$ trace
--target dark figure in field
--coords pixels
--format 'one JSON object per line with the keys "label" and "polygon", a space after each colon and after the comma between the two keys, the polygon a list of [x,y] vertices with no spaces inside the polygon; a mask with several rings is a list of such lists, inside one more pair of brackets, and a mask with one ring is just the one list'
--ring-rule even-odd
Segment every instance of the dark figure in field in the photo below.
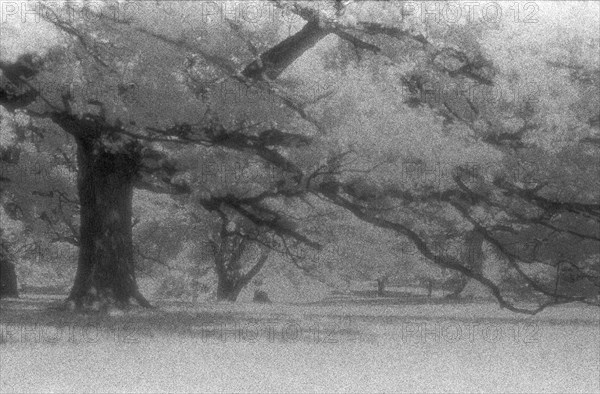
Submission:
{"label": "dark figure in field", "polygon": [[268,295],[265,291],[259,290],[255,290],[253,300],[254,302],[263,303],[271,303],[271,301],[268,296]]}

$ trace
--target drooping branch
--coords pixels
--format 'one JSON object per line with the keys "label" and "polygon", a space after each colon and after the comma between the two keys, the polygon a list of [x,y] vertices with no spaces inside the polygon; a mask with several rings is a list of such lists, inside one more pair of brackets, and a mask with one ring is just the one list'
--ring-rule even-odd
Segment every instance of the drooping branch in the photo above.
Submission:
{"label": "drooping branch", "polygon": [[477,281],[488,288],[499,304],[502,307],[514,312],[535,315],[550,306],[579,301],[586,301],[581,297],[564,297],[556,298],[540,305],[534,309],[521,308],[516,306],[505,298],[502,294],[500,288],[489,279],[483,275],[463,265],[451,256],[439,255],[434,253],[423,239],[415,232],[407,227],[376,215],[372,215],[366,208],[343,197],[338,194],[334,194],[324,191],[323,194],[328,200],[350,212],[359,219],[378,227],[391,230],[400,235],[410,240],[424,257],[440,267],[451,269]]}
{"label": "drooping branch", "polygon": [[[455,198],[460,198],[464,201],[468,201],[465,197],[469,196],[471,202],[483,203],[507,213],[513,218],[512,221],[528,225],[539,225],[558,232],[568,234],[583,239],[595,241],[600,241],[600,237],[592,234],[584,234],[582,232],[556,226],[549,222],[548,217],[548,211],[539,206],[537,207],[542,210],[544,214],[533,217],[528,217],[515,211],[508,206],[494,201],[480,193],[475,192],[465,185],[459,176],[455,176],[454,179],[459,188],[464,193],[457,193],[447,194],[442,200],[451,202],[450,197]],[[553,209],[550,213],[556,213]]]}
{"label": "drooping branch", "polygon": [[285,221],[283,221],[280,214],[260,204],[258,200],[247,199],[239,198],[229,194],[224,196],[216,196],[206,199],[202,199],[198,202],[209,211],[214,211],[219,212],[222,203],[231,208],[247,219],[259,228],[263,227],[268,229],[277,235],[289,237],[318,251],[322,248],[321,244],[312,240],[286,225]]}
{"label": "drooping branch", "polygon": [[[525,274],[516,261],[522,261],[533,264],[535,259],[529,258],[521,253],[513,253],[506,249],[503,243],[494,236],[494,232],[514,232],[511,227],[500,225],[484,226],[473,219],[470,215],[467,207],[480,206],[492,207],[508,214],[508,220],[517,221],[522,224],[532,226],[543,226],[556,232],[595,242],[599,241],[597,236],[553,225],[544,214],[540,218],[534,217],[525,217],[509,207],[494,201],[490,197],[474,191],[467,187],[458,175],[453,178],[460,189],[451,189],[441,192],[434,192],[414,194],[396,187],[381,191],[380,198],[392,198],[399,199],[405,204],[420,202],[436,202],[448,204],[458,211],[462,217],[478,228],[480,232],[485,234],[487,241],[496,247],[499,252],[507,258],[509,262],[526,281],[536,290],[548,296],[555,297],[557,295],[542,287],[532,278]],[[360,193],[356,193],[353,188],[343,184],[339,189],[349,194],[362,203]],[[597,276],[589,274],[583,276],[594,281],[598,280]],[[571,297],[572,301],[582,301],[576,297]],[[566,295],[558,295],[566,299],[570,297]]]}
{"label": "drooping branch", "polygon": [[[188,144],[196,144],[204,146],[217,146],[240,152],[248,153],[259,157],[283,172],[291,174],[298,179],[302,178],[303,172],[296,164],[286,158],[275,149],[277,147],[301,146],[310,144],[312,140],[308,137],[301,135],[286,132],[276,129],[268,129],[263,131],[257,136],[247,134],[237,130],[230,131],[221,126],[209,125],[197,129],[191,128],[191,133],[199,136],[196,138],[189,138],[186,140]],[[153,165],[149,163],[156,163],[157,168],[162,168],[160,163],[168,163],[167,158],[161,153],[149,150],[143,155],[148,158],[146,167]],[[166,134],[170,131],[162,129],[161,133]],[[166,176],[170,176],[174,174],[166,174]],[[150,157],[157,156],[158,158]]]}
{"label": "drooping branch", "polygon": [[589,203],[569,202],[554,201],[537,194],[537,190],[531,190],[520,187],[510,183],[501,178],[494,181],[494,185],[504,190],[504,194],[507,196],[516,196],[544,210],[551,212],[569,212],[588,216],[600,221],[600,204]]}
{"label": "drooping branch", "polygon": [[[476,221],[469,213],[467,208],[456,202],[451,202],[451,205],[456,208],[457,211],[474,226],[479,233],[483,235],[485,240],[495,247],[500,253],[506,257],[512,268],[514,268],[525,281],[535,290],[543,294],[556,300],[560,300],[562,303],[575,302],[585,302],[587,298],[583,297],[571,296],[557,293],[555,288],[553,292],[552,290],[544,287],[524,272],[517,262],[519,260],[523,260],[533,264],[533,261],[529,261],[521,256],[517,256],[506,249],[503,244],[496,239],[487,229]],[[553,305],[556,303],[548,303],[548,305]]]}

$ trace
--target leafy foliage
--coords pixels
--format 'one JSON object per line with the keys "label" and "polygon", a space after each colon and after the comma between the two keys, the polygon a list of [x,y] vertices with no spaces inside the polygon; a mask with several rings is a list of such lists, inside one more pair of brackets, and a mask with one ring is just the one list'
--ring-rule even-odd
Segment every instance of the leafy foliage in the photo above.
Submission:
{"label": "leafy foliage", "polygon": [[[76,218],[74,144],[66,138],[92,135],[98,148],[116,155],[139,149],[141,162],[135,185],[141,192],[135,195],[136,235],[143,269],[174,260],[196,259],[183,270],[197,276],[209,255],[206,244],[182,259],[181,251],[200,239],[222,251],[247,239],[288,257],[301,270],[329,269],[349,278],[406,275],[420,265],[435,276],[449,269],[483,284],[502,306],[518,312],[535,313],[552,304],[577,301],[592,302],[598,287],[599,167],[590,164],[599,161],[598,92],[600,88],[596,10],[588,9],[581,23],[560,19],[560,6],[545,5],[538,24],[517,23],[506,19],[489,23],[442,23],[436,19],[414,18],[400,2],[273,2],[273,18],[251,21],[223,16],[207,17],[202,3],[178,2],[168,5],[136,3],[115,18],[109,16],[109,3],[101,4],[88,22],[67,17],[74,4],[43,4],[44,16],[39,30],[14,22],[2,26],[10,39],[0,64],[4,76],[13,84],[21,80],[24,93],[3,95],[1,139],[19,152],[18,187],[6,194],[4,205],[18,201],[31,207],[20,220],[47,223],[57,240],[77,242]],[[520,308],[511,302],[509,292],[478,263],[464,260],[467,232],[480,235],[492,265],[506,264],[514,275],[544,300],[537,309]],[[41,184],[29,179],[36,159],[51,171]],[[30,52],[42,59],[18,70],[13,64]],[[555,273],[543,279],[530,271],[538,263]],[[233,247],[220,257],[236,264],[241,258]],[[13,30],[18,26],[31,39],[25,49]],[[45,203],[30,197],[40,195],[59,198]],[[397,254],[407,249],[413,257],[405,260]],[[27,133],[46,137],[39,142]]]}

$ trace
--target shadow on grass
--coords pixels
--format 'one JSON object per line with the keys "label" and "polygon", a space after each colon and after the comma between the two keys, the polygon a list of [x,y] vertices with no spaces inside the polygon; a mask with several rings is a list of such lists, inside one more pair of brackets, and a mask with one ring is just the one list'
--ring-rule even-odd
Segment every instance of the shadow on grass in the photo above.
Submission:
{"label": "shadow on grass", "polygon": [[328,305],[340,304],[342,302],[351,305],[425,305],[429,304],[442,305],[470,304],[474,301],[466,298],[451,298],[422,295],[404,291],[395,291],[387,290],[381,295],[375,290],[357,290],[345,295],[339,293],[335,296],[327,298],[313,304]]}
{"label": "shadow on grass", "polygon": [[[509,316],[484,316],[476,309],[468,309],[478,303],[463,300],[460,304],[467,308],[447,315],[442,307],[420,315],[400,307],[419,305],[426,306],[458,305],[458,301],[397,292],[390,292],[388,297],[371,297],[371,292],[358,292],[354,295],[338,296],[317,303],[303,304],[275,304],[267,306],[253,304],[237,305],[233,308],[230,303],[208,303],[196,305],[189,302],[157,302],[155,310],[132,306],[128,311],[116,313],[77,313],[56,308],[63,302],[64,297],[27,295],[17,299],[4,299],[0,301],[0,344],[21,342],[56,342],[56,336],[66,330],[84,341],[91,342],[101,336],[117,335],[119,340],[131,342],[154,338],[196,338],[208,342],[250,342],[263,340],[281,343],[299,342],[318,343],[372,342],[377,340],[369,330],[368,326],[386,326],[392,330],[401,329],[407,324],[423,322],[441,322],[507,324],[594,325],[598,325],[598,319],[560,319],[548,316],[529,316],[516,314]],[[374,306],[393,307],[370,315],[369,308]],[[366,306],[367,308],[351,309],[355,306]],[[59,338],[65,342],[68,336],[64,335]]]}
{"label": "shadow on grass", "polygon": [[230,311],[226,310],[230,304],[203,304],[199,307],[187,302],[156,302],[157,309],[149,309],[133,306],[126,311],[115,314],[97,312],[93,313],[78,313],[58,308],[62,303],[62,299],[23,297],[19,299],[4,299],[0,301],[0,344],[8,342],[43,342],[44,335],[52,339],[61,329],[87,336],[88,341],[104,334],[120,334],[134,341],[156,337],[189,337],[211,342],[253,342],[261,339],[273,342],[339,342],[358,339],[361,335],[360,331],[343,324],[344,319],[319,316],[307,317],[293,317],[284,313],[274,313],[268,309],[263,313],[259,313],[255,310],[243,311]]}

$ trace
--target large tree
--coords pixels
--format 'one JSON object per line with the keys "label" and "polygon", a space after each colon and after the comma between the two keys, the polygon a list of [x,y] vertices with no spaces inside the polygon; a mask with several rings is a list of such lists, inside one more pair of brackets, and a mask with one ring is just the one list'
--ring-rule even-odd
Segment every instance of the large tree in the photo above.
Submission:
{"label": "large tree", "polygon": [[[153,5],[128,10],[125,21],[107,14],[111,5],[107,3],[98,9],[74,9],[77,5],[54,6],[40,3],[38,8],[44,22],[37,36],[31,26],[17,20],[18,29],[33,33],[38,44],[31,53],[19,53],[19,37],[8,26],[9,50],[2,62],[3,79],[2,102],[8,109],[28,108],[26,114],[41,123],[50,121],[72,136],[77,147],[77,186],[80,208],[78,271],[69,298],[78,305],[97,299],[125,305],[132,298],[145,307],[150,305],[139,292],[136,284],[132,243],[132,198],[134,186],[174,194],[190,192],[189,186],[173,177],[176,169],[169,157],[169,150],[179,143],[225,148],[257,155],[290,171],[294,167],[271,147],[307,143],[307,138],[268,127],[257,137],[243,133],[264,124],[252,124],[229,130],[230,120],[219,121],[218,116],[232,111],[219,108],[225,98],[219,92],[208,98],[202,96],[202,79],[215,79],[211,74],[225,75],[235,82],[230,87],[237,89],[261,77],[247,72],[236,76],[231,64],[207,53],[203,46],[194,47],[196,31],[189,30],[189,26],[177,26],[175,17],[163,30],[155,22],[165,11]],[[294,40],[288,44],[273,47],[273,66],[280,60],[283,69],[302,53],[286,52],[288,46],[297,49]],[[204,31],[223,37],[238,29],[232,24],[223,31],[223,25],[208,26]],[[291,231],[239,208],[257,221],[281,230],[288,236],[303,238]],[[92,21],[69,19],[70,12],[89,12],[97,18]],[[197,24],[202,22],[201,8],[184,5],[176,13],[180,16],[190,12],[198,12]],[[298,38],[304,40],[306,29],[299,29]],[[273,115],[274,104],[270,103],[271,108],[261,109]],[[45,32],[52,32],[46,40],[41,36]],[[214,115],[217,122],[202,115]],[[165,147],[157,149],[156,143],[163,143]],[[205,55],[204,63],[196,58]],[[190,133],[201,134],[196,139]]]}

